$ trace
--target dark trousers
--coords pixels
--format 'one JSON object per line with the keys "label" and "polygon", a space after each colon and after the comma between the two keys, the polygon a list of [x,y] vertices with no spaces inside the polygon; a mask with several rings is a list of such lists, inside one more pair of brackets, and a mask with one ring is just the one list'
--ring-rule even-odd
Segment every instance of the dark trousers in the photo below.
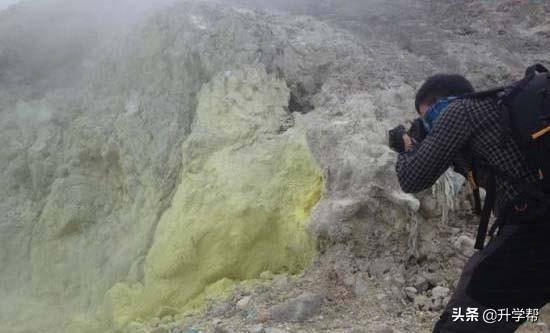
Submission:
{"label": "dark trousers", "polygon": [[[510,317],[502,316],[500,321],[489,323],[483,319],[483,314],[486,310],[492,312],[507,308],[511,316],[514,309],[524,310],[540,308],[550,301],[550,218],[546,218],[535,223],[515,224],[507,224],[501,227],[498,234],[490,240],[484,248],[474,254],[464,268],[460,279],[452,297],[434,328],[433,333],[502,333],[513,332],[527,319],[523,318],[518,322]],[[468,307],[476,308],[479,315],[477,320],[466,321],[460,314],[464,315]]]}

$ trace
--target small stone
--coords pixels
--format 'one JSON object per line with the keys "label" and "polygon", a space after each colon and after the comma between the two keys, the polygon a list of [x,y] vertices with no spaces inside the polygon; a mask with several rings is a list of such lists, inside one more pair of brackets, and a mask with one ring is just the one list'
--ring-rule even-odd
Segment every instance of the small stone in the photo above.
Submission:
{"label": "small stone", "polygon": [[267,333],[288,333],[287,331],[282,329],[269,327],[270,328],[265,328],[264,332]]}
{"label": "small stone", "polygon": [[219,318],[215,318],[212,320],[212,324],[215,326],[222,324],[222,320]]}
{"label": "small stone", "polygon": [[352,292],[353,290],[354,295],[359,297],[368,295],[368,286],[367,282],[363,276],[363,274],[359,274],[356,279],[353,288]]}
{"label": "small stone", "polygon": [[289,283],[289,279],[288,274],[284,273],[283,274],[279,274],[274,277],[273,279],[273,283],[276,288],[282,288],[286,287]]}
{"label": "small stone", "polygon": [[432,297],[436,298],[440,298],[442,299],[448,296],[450,292],[450,289],[448,288],[443,287],[439,286],[436,286],[436,287],[432,289]]}
{"label": "small stone", "polygon": [[260,324],[255,324],[257,325],[251,326],[248,329],[248,333],[264,333],[264,325]]}
{"label": "small stone", "polygon": [[439,271],[440,267],[438,263],[434,262],[433,262],[428,265],[428,271],[433,272]]}
{"label": "small stone", "polygon": [[376,329],[376,333],[393,333],[394,331],[393,329],[387,326],[384,326],[382,327],[377,330]]}
{"label": "small stone", "polygon": [[464,256],[469,257],[473,255],[474,251],[474,247],[475,241],[470,237],[466,235],[462,235],[457,238],[457,239],[453,244],[454,247],[461,252]]}
{"label": "small stone", "polygon": [[357,259],[356,263],[359,269],[359,271],[363,272],[367,272],[369,271],[370,263],[371,263],[370,260],[362,259]]}
{"label": "small stone", "polygon": [[220,326],[215,326],[213,332],[214,333],[230,333],[229,331],[224,328]]}
{"label": "small stone", "polygon": [[[451,247],[447,247],[443,249],[442,250],[442,257],[447,258],[451,258],[451,259],[455,257],[456,255],[456,251]],[[449,241],[452,242],[452,240]]]}
{"label": "small stone", "polygon": [[185,326],[185,325],[187,322],[188,321],[184,319],[180,319],[174,318],[176,320],[170,325],[173,325],[175,327],[181,327]]}
{"label": "small stone", "polygon": [[383,303],[379,305],[381,309],[385,312],[394,311],[395,309],[390,305],[386,303]]}
{"label": "small stone", "polygon": [[258,313],[256,309],[255,308],[251,308],[246,310],[246,316],[247,320],[256,321],[258,318]]}
{"label": "small stone", "polygon": [[421,293],[427,291],[429,286],[429,282],[422,276],[417,276],[413,285],[417,292]]}
{"label": "small stone", "polygon": [[420,213],[427,219],[436,217],[440,215],[440,211],[437,206],[437,202],[433,196],[429,195],[423,197],[420,201]]}
{"label": "small stone", "polygon": [[263,324],[257,324],[248,328],[248,332],[251,333],[264,333],[264,328]]}
{"label": "small stone", "polygon": [[348,333],[368,333],[368,331],[363,328],[354,328]]}
{"label": "small stone", "polygon": [[397,274],[393,276],[392,281],[393,284],[400,288],[406,283],[406,281],[402,274]]}
{"label": "small stone", "polygon": [[365,329],[359,328],[354,328],[349,332],[352,333],[368,333]]}
{"label": "small stone", "polygon": [[149,332],[152,333],[169,333],[170,330],[166,326],[162,325],[159,326],[154,328]]}
{"label": "small stone", "polygon": [[430,300],[431,304],[429,306],[429,310],[434,311],[438,311],[442,309],[442,299],[440,298],[436,298],[432,297]]}
{"label": "small stone", "polygon": [[400,290],[397,286],[391,286],[390,288],[392,292],[392,294],[396,297],[400,299],[403,296]]}
{"label": "small stone", "polygon": [[538,324],[537,322],[535,326],[542,332],[548,332],[549,329],[548,328],[547,324],[543,322],[539,322]]}
{"label": "small stone", "polygon": [[264,280],[270,280],[274,278],[274,276],[272,272],[268,271],[265,271],[260,274],[260,278]]}
{"label": "small stone", "polygon": [[250,296],[246,296],[242,298],[236,303],[236,307],[241,310],[245,310],[249,306],[251,301],[251,297]]}
{"label": "small stone", "polygon": [[437,273],[433,273],[425,272],[421,275],[425,278],[428,283],[428,289],[432,287],[433,287],[437,286],[442,279],[442,277]]}
{"label": "small stone", "polygon": [[455,235],[459,233],[460,231],[460,229],[458,228],[452,227],[450,228],[449,229],[450,233],[453,235]]}
{"label": "small stone", "polygon": [[166,324],[174,321],[174,319],[172,315],[168,315],[163,317],[162,318],[160,322],[163,324]]}
{"label": "small stone", "polygon": [[464,267],[465,263],[465,261],[459,257],[454,257],[450,259],[449,262],[450,265],[456,268],[461,269]]}
{"label": "small stone", "polygon": [[269,316],[273,321],[280,322],[301,322],[319,313],[323,302],[324,297],[319,294],[305,293],[297,297],[286,301],[280,304],[274,306],[269,309]]}
{"label": "small stone", "polygon": [[270,314],[268,310],[261,310],[260,312],[259,310],[254,319],[255,320],[259,322],[264,323],[270,320]]}
{"label": "small stone", "polygon": [[150,321],[150,325],[153,326],[158,326],[160,323],[160,318],[156,317],[152,318]]}
{"label": "small stone", "polygon": [[395,265],[395,261],[391,257],[387,257],[385,258],[378,258],[371,264],[369,268],[370,268],[369,272],[370,274],[375,276],[379,276],[379,277],[389,272],[392,266]]}
{"label": "small stone", "polygon": [[414,300],[415,297],[418,293],[417,289],[413,287],[406,287],[404,290],[405,293],[409,300]]}
{"label": "small stone", "polygon": [[354,286],[356,278],[356,275],[351,272],[348,272],[344,273],[342,277],[341,277],[343,285],[344,285],[349,288],[351,288]]}
{"label": "small stone", "polygon": [[423,310],[427,310],[430,302],[429,303],[429,299],[424,295],[417,295],[414,299],[414,305],[416,309]]}
{"label": "small stone", "polygon": [[228,313],[233,310],[233,307],[234,303],[232,302],[227,301],[226,303],[225,301],[217,304],[211,309],[211,312],[213,316],[217,316],[222,317],[226,315]]}

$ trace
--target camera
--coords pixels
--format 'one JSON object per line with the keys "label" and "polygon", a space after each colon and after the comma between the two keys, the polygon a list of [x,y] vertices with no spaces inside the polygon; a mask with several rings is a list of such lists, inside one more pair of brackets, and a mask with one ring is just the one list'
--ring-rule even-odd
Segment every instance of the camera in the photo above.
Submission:
{"label": "camera", "polygon": [[420,143],[428,134],[423,122],[422,118],[417,118],[412,121],[411,126],[408,131],[407,131],[403,125],[398,126],[389,131],[389,145],[395,152],[401,153],[405,151],[405,144],[403,139],[403,135],[406,134],[414,141],[412,142]]}

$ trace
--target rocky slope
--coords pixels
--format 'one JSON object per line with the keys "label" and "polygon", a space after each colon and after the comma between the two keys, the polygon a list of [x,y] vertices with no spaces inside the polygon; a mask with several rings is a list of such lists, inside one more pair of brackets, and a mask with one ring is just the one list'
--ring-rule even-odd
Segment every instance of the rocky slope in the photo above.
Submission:
{"label": "rocky slope", "polygon": [[[29,2],[0,13],[0,189],[0,277],[0,323],[5,332],[169,332],[208,330],[336,332],[377,331],[428,332],[471,250],[473,222],[467,202],[447,199],[458,183],[449,173],[431,190],[416,197],[402,193],[393,174],[395,155],[386,145],[386,130],[413,117],[412,96],[423,78],[435,72],[461,72],[482,89],[520,76],[524,66],[536,61],[544,62],[550,42],[549,6],[545,2],[469,1],[459,7],[452,1],[404,1],[241,2],[237,4],[191,1],[138,6],[121,21],[118,15],[104,16],[109,12],[123,13],[128,2],[108,6],[108,2],[83,1],[77,7],[61,0],[51,0],[40,5]],[[37,15],[55,23],[35,21]]]}

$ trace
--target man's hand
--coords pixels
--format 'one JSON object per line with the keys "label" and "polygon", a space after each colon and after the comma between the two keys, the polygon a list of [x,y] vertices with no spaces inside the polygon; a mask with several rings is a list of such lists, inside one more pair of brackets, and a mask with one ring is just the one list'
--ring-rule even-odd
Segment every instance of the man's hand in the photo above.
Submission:
{"label": "man's hand", "polygon": [[403,134],[402,138],[404,143],[404,149],[405,151],[409,151],[412,147],[413,143],[413,139],[410,138],[408,134]]}
{"label": "man's hand", "polygon": [[389,131],[389,146],[395,151],[399,153],[401,153],[405,151],[405,145],[404,136],[406,136],[406,131],[404,125],[400,125]]}
{"label": "man's hand", "polygon": [[422,142],[427,135],[428,134],[424,125],[422,118],[417,118],[412,121],[410,129],[407,132],[408,136],[413,139],[413,141],[418,143]]}
{"label": "man's hand", "polygon": [[422,142],[427,135],[427,132],[424,126],[421,118],[417,118],[411,122],[411,126],[408,132],[402,124],[389,131],[389,146],[395,151],[399,153],[410,150],[412,148],[413,144]]}

